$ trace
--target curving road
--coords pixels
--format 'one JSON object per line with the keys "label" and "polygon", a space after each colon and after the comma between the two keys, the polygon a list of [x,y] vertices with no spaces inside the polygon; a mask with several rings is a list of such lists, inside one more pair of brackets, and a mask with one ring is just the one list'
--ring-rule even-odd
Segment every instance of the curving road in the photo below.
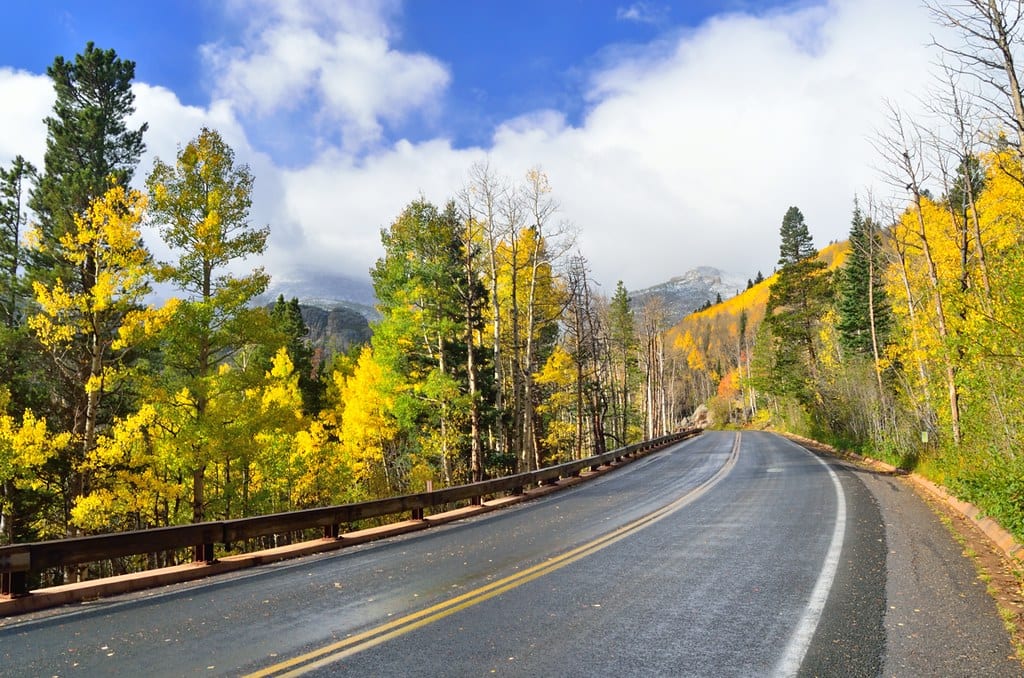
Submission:
{"label": "curving road", "polygon": [[[928,660],[908,656],[916,645],[901,638],[906,604],[920,610],[934,595],[914,572],[925,560],[908,564],[889,542],[914,540],[888,523],[886,515],[912,499],[883,497],[884,481],[829,464],[783,438],[767,433],[709,432],[594,480],[539,500],[430,531],[211,580],[5,622],[0,628],[0,674],[33,676],[98,675],[244,675],[463,676],[502,675],[617,676],[897,675],[902,669],[928,670]],[[1021,671],[991,606],[975,587],[964,601],[982,620],[971,623],[969,656],[958,649],[943,675],[1013,675]],[[935,587],[962,587],[966,571]],[[922,516],[904,516],[903,527]],[[938,647],[969,641],[953,638]],[[963,599],[961,590],[941,593]]]}

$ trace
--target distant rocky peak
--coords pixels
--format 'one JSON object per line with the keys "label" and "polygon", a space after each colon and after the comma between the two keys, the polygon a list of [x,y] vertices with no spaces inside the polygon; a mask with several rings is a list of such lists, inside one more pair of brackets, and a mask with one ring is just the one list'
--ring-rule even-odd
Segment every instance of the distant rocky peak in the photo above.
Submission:
{"label": "distant rocky peak", "polygon": [[652,297],[661,297],[663,305],[669,316],[669,322],[674,323],[708,303],[714,303],[719,295],[725,300],[745,290],[748,282],[753,276],[728,273],[710,266],[700,266],[672,278],[665,282],[643,289],[630,292],[631,304],[635,311],[639,309]]}

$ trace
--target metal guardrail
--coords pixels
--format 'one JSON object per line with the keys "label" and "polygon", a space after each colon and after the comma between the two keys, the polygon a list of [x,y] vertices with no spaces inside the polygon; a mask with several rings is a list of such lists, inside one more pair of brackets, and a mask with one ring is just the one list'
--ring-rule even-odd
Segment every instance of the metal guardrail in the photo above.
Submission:
{"label": "metal guardrail", "polygon": [[425,509],[468,500],[479,504],[483,497],[504,493],[521,494],[527,486],[556,482],[561,478],[577,476],[585,469],[595,470],[603,465],[662,448],[700,433],[699,429],[688,430],[620,448],[603,454],[519,474],[433,491],[363,502],[252,517],[12,545],[0,547],[0,597],[12,598],[27,595],[30,574],[52,568],[79,565],[125,556],[150,554],[193,547],[195,562],[214,562],[214,544],[222,544],[322,527],[325,538],[339,538],[342,526],[366,519],[409,512],[413,519],[423,519]]}

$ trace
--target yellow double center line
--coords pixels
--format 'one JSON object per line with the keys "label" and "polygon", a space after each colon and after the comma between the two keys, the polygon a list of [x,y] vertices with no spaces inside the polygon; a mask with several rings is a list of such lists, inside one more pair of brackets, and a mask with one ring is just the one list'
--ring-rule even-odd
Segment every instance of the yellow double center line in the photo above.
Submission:
{"label": "yellow double center line", "polygon": [[567,552],[531,567],[445,601],[304,654],[249,674],[247,678],[259,678],[269,676],[299,676],[343,659],[430,624],[557,570],[615,543],[640,530],[652,525],[700,497],[724,478],[735,465],[740,447],[740,434],[737,432],[731,453],[726,462],[711,478],[671,503],[637,520]]}

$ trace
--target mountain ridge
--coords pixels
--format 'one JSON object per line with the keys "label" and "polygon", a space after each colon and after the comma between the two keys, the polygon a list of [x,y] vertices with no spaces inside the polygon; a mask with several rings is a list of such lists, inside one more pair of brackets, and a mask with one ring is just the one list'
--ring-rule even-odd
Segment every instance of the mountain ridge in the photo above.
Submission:
{"label": "mountain ridge", "polygon": [[730,273],[711,266],[698,266],[678,276],[674,276],[667,281],[645,288],[630,292],[631,307],[638,312],[651,298],[660,297],[671,324],[675,324],[683,318],[708,303],[714,303],[719,295],[724,299],[733,297],[744,291],[753,276]]}
{"label": "mountain ridge", "polygon": [[[310,343],[331,352],[345,350],[353,344],[367,342],[372,331],[368,324],[380,318],[370,281],[343,275],[318,275],[311,280],[289,279],[275,280],[260,299],[262,304],[272,304],[280,295],[288,300],[298,298],[305,322],[310,328]],[[745,290],[752,276],[727,272],[712,266],[698,266],[668,280],[649,287],[629,292],[631,309],[638,311],[654,297],[660,298],[670,325],[674,325],[691,313],[709,304],[713,304],[719,295],[724,299],[732,298]]]}

